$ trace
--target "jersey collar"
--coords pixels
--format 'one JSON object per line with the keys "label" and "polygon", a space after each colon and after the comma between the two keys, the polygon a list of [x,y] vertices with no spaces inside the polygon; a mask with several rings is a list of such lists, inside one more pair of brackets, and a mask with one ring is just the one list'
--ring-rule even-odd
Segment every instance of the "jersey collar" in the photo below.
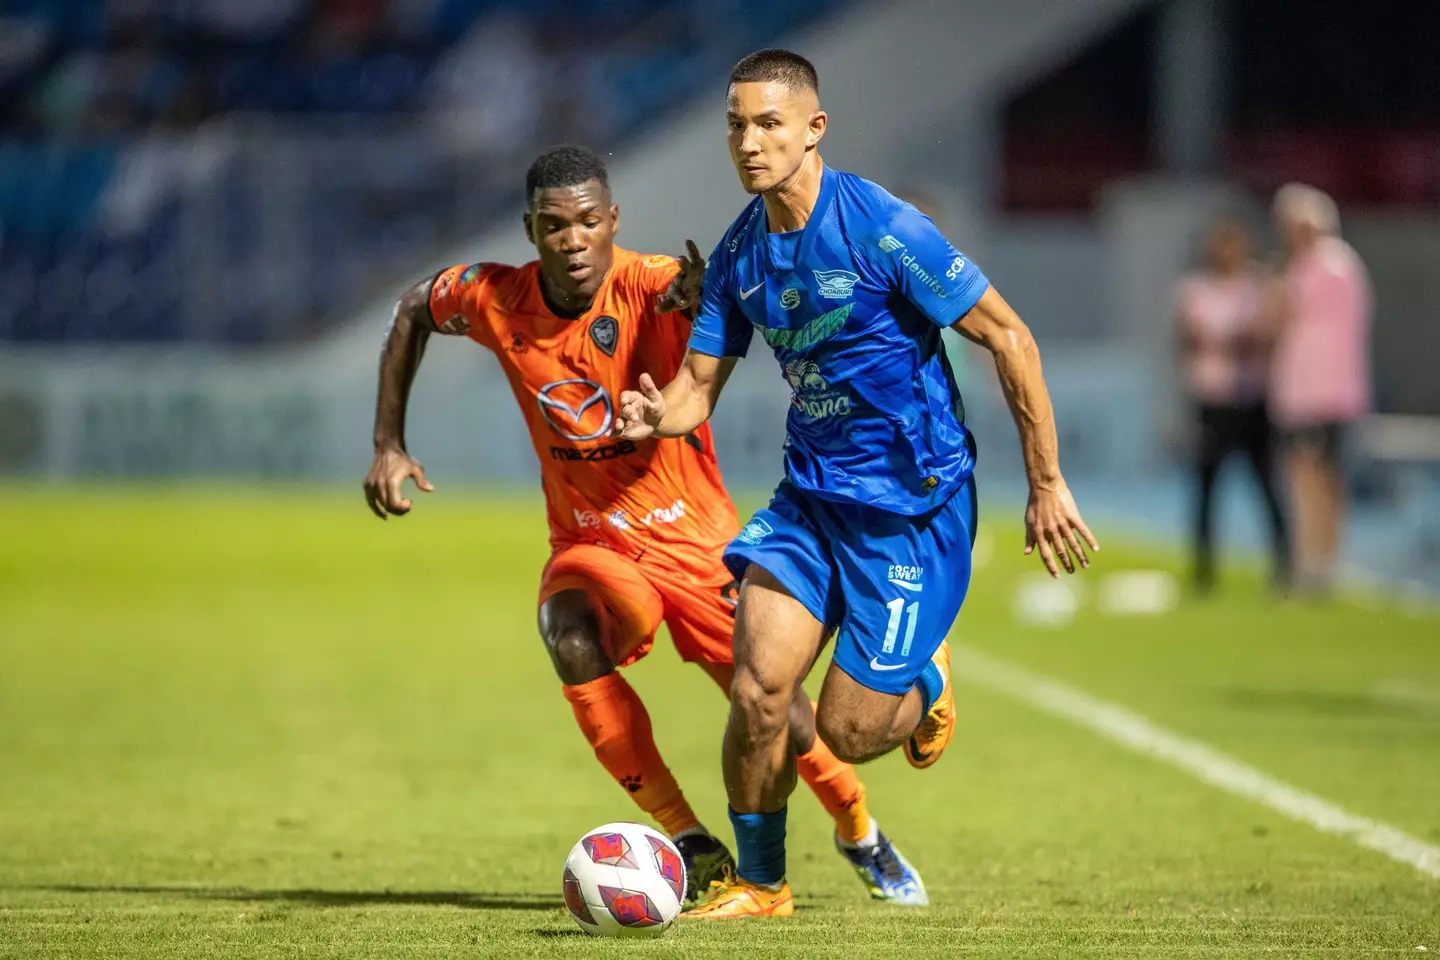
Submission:
{"label": "jersey collar", "polygon": [[[618,256],[612,256],[612,262],[590,303],[585,309],[574,316],[565,316],[555,310],[545,294],[544,282],[537,260],[534,280],[537,297],[543,310],[543,317],[555,327],[547,336],[554,336],[571,325],[588,319],[597,312],[615,276]],[[621,249],[615,246],[614,253],[619,254]]]}
{"label": "jersey collar", "polygon": [[800,240],[794,263],[787,265],[777,265],[773,260],[772,246],[769,240],[768,217],[765,213],[762,199],[761,216],[756,218],[757,222],[755,228],[767,268],[771,270],[786,269],[793,271],[796,264],[811,261],[816,243],[821,232],[820,222],[828,211],[836,191],[836,175],[828,165],[822,164],[822,175],[820,189],[814,206],[801,233]]}

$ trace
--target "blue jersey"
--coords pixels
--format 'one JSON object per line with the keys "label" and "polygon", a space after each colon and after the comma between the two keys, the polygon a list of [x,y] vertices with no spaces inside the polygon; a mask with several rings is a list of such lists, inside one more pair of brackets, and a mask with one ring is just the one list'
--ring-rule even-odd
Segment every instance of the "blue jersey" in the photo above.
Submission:
{"label": "blue jersey", "polygon": [[826,167],[815,208],[803,230],[770,234],[762,198],[757,197],[726,233],[709,260],[689,347],[710,356],[743,357],[756,331],[772,349],[794,394],[788,415],[785,460],[787,478],[795,488],[830,501],[862,503],[904,516],[920,515],[947,501],[974,471],[974,444],[964,424],[963,405],[943,348],[941,330],[969,312],[990,284],[982,272],[943,237],[930,219],[872,182]]}

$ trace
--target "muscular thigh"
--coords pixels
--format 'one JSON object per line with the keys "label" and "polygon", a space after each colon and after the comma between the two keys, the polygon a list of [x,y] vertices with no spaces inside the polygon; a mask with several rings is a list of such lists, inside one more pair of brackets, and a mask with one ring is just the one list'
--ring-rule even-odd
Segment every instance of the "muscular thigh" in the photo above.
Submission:
{"label": "muscular thigh", "polygon": [[756,683],[767,693],[791,696],[795,687],[803,680],[818,656],[824,636],[824,626],[804,605],[793,596],[773,573],[753,562],[746,571],[741,584],[734,639],[735,668],[737,673]]}

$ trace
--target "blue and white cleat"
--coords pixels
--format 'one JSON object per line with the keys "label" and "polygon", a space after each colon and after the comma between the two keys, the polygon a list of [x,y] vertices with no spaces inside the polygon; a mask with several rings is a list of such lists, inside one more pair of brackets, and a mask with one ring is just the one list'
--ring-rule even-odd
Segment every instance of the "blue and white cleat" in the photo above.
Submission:
{"label": "blue and white cleat", "polygon": [[883,833],[877,831],[879,841],[873,845],[850,846],[842,842],[837,834],[835,838],[836,848],[852,866],[868,890],[872,898],[903,906],[928,906],[929,900],[923,882],[918,872]]}

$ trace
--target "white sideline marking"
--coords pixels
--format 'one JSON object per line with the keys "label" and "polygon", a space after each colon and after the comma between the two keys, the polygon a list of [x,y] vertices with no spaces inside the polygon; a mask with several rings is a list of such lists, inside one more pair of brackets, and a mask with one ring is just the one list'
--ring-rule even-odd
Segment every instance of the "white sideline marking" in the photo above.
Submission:
{"label": "white sideline marking", "polygon": [[992,658],[967,647],[952,644],[954,660],[951,680],[964,681],[1012,696],[1052,714],[1074,722],[1135,751],[1164,760],[1225,791],[1251,799],[1321,831],[1342,837],[1440,879],[1440,849],[1386,824],[1353,814],[1198,742],[1167,731],[1126,708],[1097,699],[1081,691]]}

